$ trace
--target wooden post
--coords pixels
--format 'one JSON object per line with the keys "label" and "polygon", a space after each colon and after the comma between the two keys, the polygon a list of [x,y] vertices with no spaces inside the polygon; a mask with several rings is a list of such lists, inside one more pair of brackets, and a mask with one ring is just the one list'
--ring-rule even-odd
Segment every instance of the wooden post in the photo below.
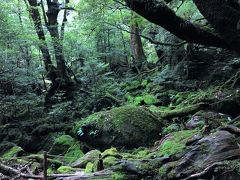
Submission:
{"label": "wooden post", "polygon": [[48,152],[44,151],[43,162],[43,179],[46,180],[47,180],[47,153]]}

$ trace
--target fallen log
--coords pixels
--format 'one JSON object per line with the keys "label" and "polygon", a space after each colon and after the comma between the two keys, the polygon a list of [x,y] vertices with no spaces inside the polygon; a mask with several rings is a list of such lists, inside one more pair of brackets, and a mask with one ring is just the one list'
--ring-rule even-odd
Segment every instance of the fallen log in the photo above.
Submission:
{"label": "fallen log", "polygon": [[42,176],[34,175],[27,174],[23,173],[19,170],[13,168],[0,163],[0,172],[4,174],[5,175],[7,175],[13,177],[17,176],[18,177],[28,178],[37,179],[43,179],[43,177]]}

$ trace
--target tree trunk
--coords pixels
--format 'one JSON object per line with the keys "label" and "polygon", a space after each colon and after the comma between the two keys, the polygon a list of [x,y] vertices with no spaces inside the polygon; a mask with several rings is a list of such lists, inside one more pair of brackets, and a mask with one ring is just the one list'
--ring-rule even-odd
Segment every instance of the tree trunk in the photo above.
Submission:
{"label": "tree trunk", "polygon": [[[66,80],[68,79],[67,70],[63,53],[63,39],[61,39],[58,30],[58,25],[57,18],[60,11],[60,5],[58,2],[58,0],[53,1],[49,0],[47,0],[48,10],[46,13],[46,14],[48,18],[47,26],[52,39],[53,47],[54,47],[55,55],[57,66],[57,70],[59,77]],[[64,21],[63,23],[65,23]]]}
{"label": "tree trunk", "polygon": [[41,17],[39,12],[37,8],[38,4],[37,5],[37,0],[28,0],[29,4],[30,4],[29,11],[31,17],[33,21],[35,29],[39,39],[42,42],[39,45],[40,50],[43,56],[44,63],[46,71],[49,72],[52,68],[53,64],[52,66],[51,58],[47,45],[45,36],[44,31],[42,26]]}
{"label": "tree trunk", "polygon": [[142,62],[146,60],[146,57],[144,53],[141,37],[139,36],[140,32],[140,30],[138,22],[137,23],[135,15],[132,15],[131,33],[131,39],[130,37],[131,44],[130,42],[131,46],[132,54],[133,54],[135,61]]}
{"label": "tree trunk", "polygon": [[240,54],[240,32],[238,28],[240,21],[240,11],[239,11],[226,2],[226,0],[193,0],[196,5],[202,14],[215,29],[226,42],[230,45],[232,49],[236,51]]}
{"label": "tree trunk", "polygon": [[146,61],[146,57],[143,48],[142,41],[140,35],[140,30],[139,25],[136,19],[136,15],[132,12],[131,30],[131,35],[130,39],[131,51],[132,53],[134,66],[138,68],[141,68],[142,64]]}

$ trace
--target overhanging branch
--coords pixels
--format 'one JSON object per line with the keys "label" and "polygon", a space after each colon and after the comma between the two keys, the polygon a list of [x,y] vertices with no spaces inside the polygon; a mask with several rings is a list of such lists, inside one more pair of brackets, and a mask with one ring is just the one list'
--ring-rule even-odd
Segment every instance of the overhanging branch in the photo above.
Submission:
{"label": "overhanging branch", "polygon": [[228,49],[232,49],[223,39],[218,36],[195,25],[190,22],[183,19],[175,14],[175,12],[170,9],[163,1],[160,2],[156,0],[125,0],[126,3],[128,7],[129,7],[137,13],[151,22],[156,24],[162,27],[168,31],[181,39],[186,40],[187,42],[199,44],[207,46],[211,46],[223,48]]}

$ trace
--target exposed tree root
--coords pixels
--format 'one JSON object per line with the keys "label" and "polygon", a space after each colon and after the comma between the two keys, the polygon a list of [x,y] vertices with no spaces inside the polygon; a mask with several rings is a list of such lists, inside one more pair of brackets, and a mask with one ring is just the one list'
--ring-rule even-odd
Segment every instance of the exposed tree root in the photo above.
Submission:
{"label": "exposed tree root", "polygon": [[221,87],[222,89],[225,88],[230,88],[228,87],[233,88],[234,88],[237,82],[240,78],[240,71],[239,69],[235,75],[234,75],[224,83]]}
{"label": "exposed tree root", "polygon": [[198,104],[194,104],[196,105],[189,106],[185,108],[174,110],[168,112],[164,112],[160,113],[160,117],[163,118],[167,118],[180,117],[187,116],[187,115],[195,113],[201,110],[203,110],[207,108],[209,108],[209,104],[204,103],[200,103]]}
{"label": "exposed tree root", "polygon": [[240,136],[240,129],[237,127],[230,125],[227,126],[220,129],[223,130],[224,130],[229,132],[233,134],[235,134],[239,136]]}
{"label": "exposed tree root", "polygon": [[215,162],[217,163],[214,163],[206,168],[201,172],[199,173],[193,174],[183,180],[193,180],[201,178],[210,174],[215,168],[220,166],[224,166],[226,164],[219,162]]}
{"label": "exposed tree root", "polygon": [[27,178],[38,179],[42,179],[42,176],[33,175],[29,174],[22,173],[21,171],[5,165],[0,163],[0,172],[4,174],[4,175],[8,175],[12,177],[17,177],[21,178],[19,177]]}

